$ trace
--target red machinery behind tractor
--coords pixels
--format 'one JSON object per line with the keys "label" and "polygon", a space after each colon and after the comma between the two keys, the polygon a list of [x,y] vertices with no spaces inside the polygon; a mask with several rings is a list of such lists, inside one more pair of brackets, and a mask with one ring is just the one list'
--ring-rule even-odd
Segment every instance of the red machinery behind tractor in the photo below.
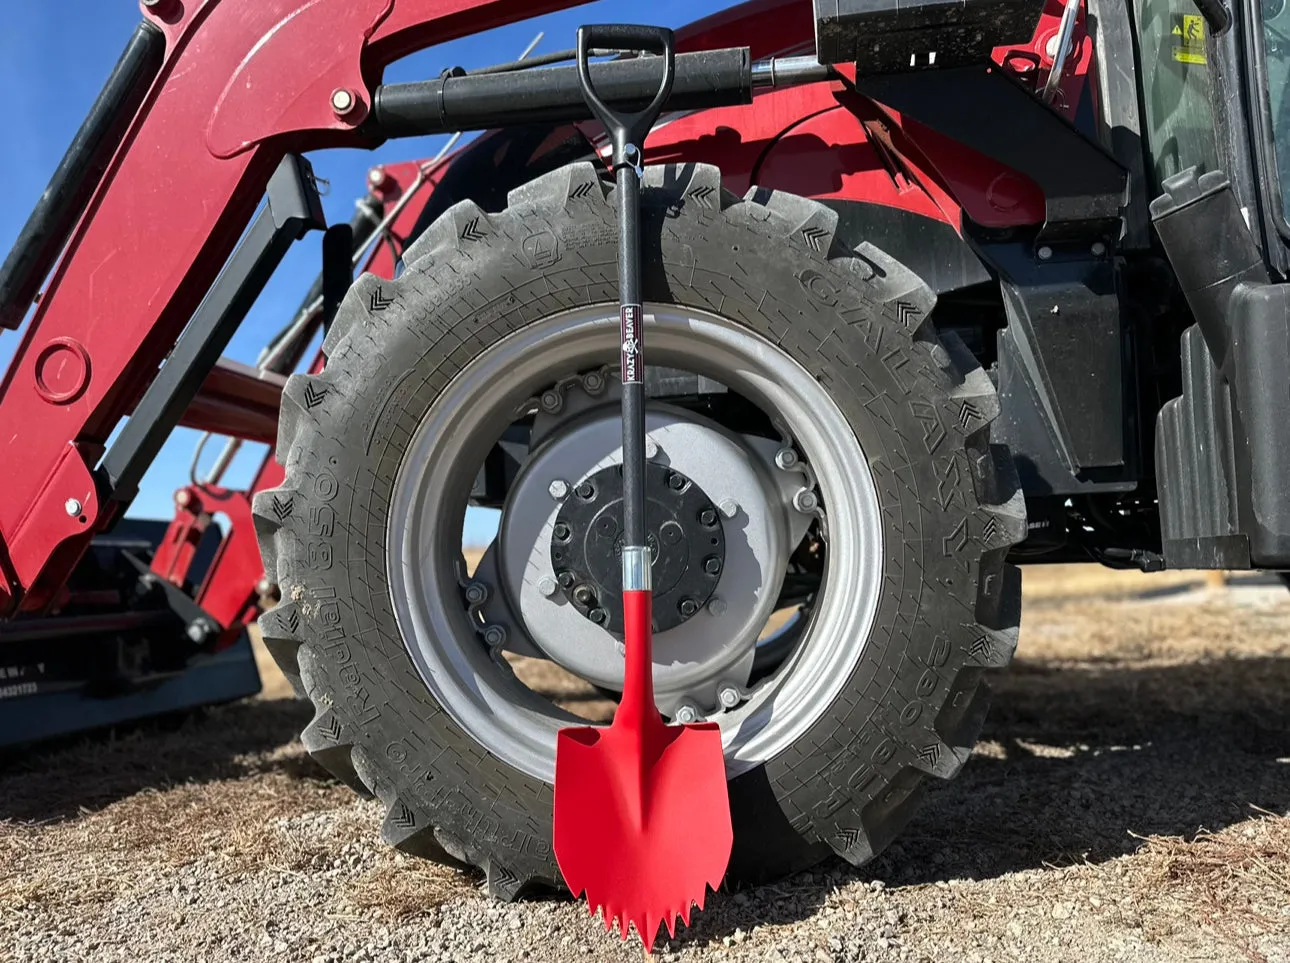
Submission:
{"label": "red machinery behind tractor", "polygon": [[[1283,0],[754,0],[678,31],[674,90],[650,138],[641,198],[647,373],[647,533],[653,574],[655,702],[668,720],[720,726],[734,829],[733,876],[766,878],[835,854],[859,865],[884,848],[909,818],[928,780],[953,777],[969,755],[987,706],[986,674],[1010,662],[1020,614],[1020,563],[1093,560],[1121,568],[1290,569],[1290,222],[1290,19]],[[412,84],[382,85],[384,66],[416,49],[573,4],[553,0],[143,0],[144,20],[0,273],[0,328],[27,327],[0,392],[0,740],[16,742],[241,695],[256,688],[243,630],[258,615],[265,643],[314,714],[303,743],[331,773],[387,805],[382,837],[406,851],[481,866],[497,898],[560,881],[551,844],[556,732],[578,719],[523,681],[521,658],[549,663],[612,696],[623,688],[618,233],[606,137],[584,102],[570,51]],[[277,445],[247,493],[219,488],[220,471],[177,492],[175,521],[162,533],[122,519],[144,471],[175,424]],[[326,228],[305,151],[377,145],[395,136],[486,130],[451,157],[375,168],[353,224]],[[253,370],[219,357],[287,246],[313,229],[325,230],[320,281]],[[589,68],[606,100],[638,106],[658,89],[659,59],[606,48]],[[467,506],[498,509],[498,537],[472,571],[460,551]],[[302,357],[317,331],[327,331],[317,358]]]}

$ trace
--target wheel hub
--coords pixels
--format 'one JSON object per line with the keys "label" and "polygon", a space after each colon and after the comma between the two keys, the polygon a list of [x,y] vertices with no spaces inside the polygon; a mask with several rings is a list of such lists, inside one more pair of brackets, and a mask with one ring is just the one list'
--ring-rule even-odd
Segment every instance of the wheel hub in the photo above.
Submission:
{"label": "wheel hub", "polygon": [[[725,540],[719,512],[698,484],[679,472],[653,462],[647,465],[646,538],[652,561],[654,632],[668,631],[692,619],[707,605],[717,587],[725,562]],[[565,497],[553,527],[550,555],[558,586],[574,609],[594,624],[621,634],[623,622],[621,579],[623,477],[620,466],[610,466],[582,482]]]}

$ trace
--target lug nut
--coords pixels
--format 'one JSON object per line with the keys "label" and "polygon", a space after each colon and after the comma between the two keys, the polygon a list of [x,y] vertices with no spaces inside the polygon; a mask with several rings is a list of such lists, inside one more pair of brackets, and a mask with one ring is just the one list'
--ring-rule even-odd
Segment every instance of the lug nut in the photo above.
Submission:
{"label": "lug nut", "polygon": [[592,500],[595,496],[595,488],[590,482],[582,482],[575,490],[579,498],[588,501]]}
{"label": "lug nut", "polygon": [[682,475],[675,473],[670,473],[667,479],[667,484],[670,489],[674,491],[680,491],[686,486],[686,480]]}
{"label": "lug nut", "polygon": [[552,578],[547,576],[540,579],[537,583],[537,589],[540,595],[547,598],[554,596],[558,589],[557,582]]}
{"label": "lug nut", "polygon": [[558,541],[564,542],[569,540],[571,536],[571,530],[568,524],[561,522],[557,522],[554,527],[553,532],[554,537]]}
{"label": "lug nut", "polygon": [[783,470],[789,470],[795,467],[798,463],[799,459],[797,453],[791,448],[785,448],[778,451],[775,456],[775,462],[778,467]]}
{"label": "lug nut", "polygon": [[725,499],[720,503],[719,508],[722,515],[727,518],[732,518],[739,512],[739,504],[733,499]]}
{"label": "lug nut", "polygon": [[716,556],[709,556],[704,560],[703,567],[705,572],[710,575],[716,575],[720,573],[722,566],[721,559]]}
{"label": "lug nut", "polygon": [[705,527],[713,527],[717,521],[716,513],[711,507],[702,509],[699,513],[698,518],[701,525]]}
{"label": "lug nut", "polygon": [[718,701],[723,709],[730,710],[736,707],[742,700],[742,696],[738,688],[732,685],[728,684],[722,686],[718,692]]}
{"label": "lug nut", "polygon": [[674,715],[675,721],[682,724],[689,724],[696,723],[700,717],[698,709],[694,705],[687,703],[683,703],[676,708]]}
{"label": "lug nut", "polygon": [[588,618],[594,623],[602,626],[608,622],[608,614],[604,609],[598,608],[594,608],[589,613]]}
{"label": "lug nut", "polygon": [[65,503],[65,510],[68,515],[72,517],[79,516],[83,509],[82,503],[78,499],[70,498]]}
{"label": "lug nut", "polygon": [[483,603],[488,598],[488,591],[487,586],[480,582],[472,582],[466,588],[465,593],[465,597],[468,603],[475,605]]}
{"label": "lug nut", "polygon": [[678,606],[678,610],[682,616],[688,618],[694,615],[698,610],[698,604],[693,598],[686,598],[681,600]]}
{"label": "lug nut", "polygon": [[560,393],[556,390],[548,390],[542,394],[540,402],[543,410],[549,413],[554,414],[559,412],[563,406],[563,399]]}
{"label": "lug nut", "polygon": [[576,587],[573,592],[573,600],[580,605],[589,606],[593,604],[596,599],[594,591],[587,585],[583,584]]}
{"label": "lug nut", "polygon": [[557,501],[562,500],[567,497],[569,490],[569,486],[567,482],[561,479],[557,479],[552,481],[548,487],[548,491],[551,497]]}
{"label": "lug nut", "polygon": [[590,394],[596,395],[605,389],[605,382],[603,376],[598,372],[594,372],[586,374],[582,381],[583,388]]}
{"label": "lug nut", "polygon": [[501,625],[490,625],[485,628],[483,634],[484,641],[491,647],[496,647],[502,645],[506,639],[506,631]]}
{"label": "lug nut", "polygon": [[721,617],[727,612],[727,604],[724,599],[717,597],[713,597],[708,603],[707,609],[710,614],[715,617]]}
{"label": "lug nut", "polygon": [[818,507],[819,503],[818,497],[813,491],[803,488],[798,491],[793,497],[793,506],[796,511],[805,514],[813,513]]}
{"label": "lug nut", "polygon": [[566,590],[572,587],[575,581],[575,577],[573,573],[568,571],[562,571],[556,574],[556,580],[559,587]]}

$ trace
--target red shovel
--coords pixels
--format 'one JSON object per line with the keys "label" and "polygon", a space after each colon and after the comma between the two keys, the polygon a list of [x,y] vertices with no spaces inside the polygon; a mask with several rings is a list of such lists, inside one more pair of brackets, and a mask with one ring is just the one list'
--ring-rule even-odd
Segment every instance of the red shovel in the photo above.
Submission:
{"label": "red shovel", "polygon": [[[653,692],[651,630],[652,613],[651,562],[645,536],[645,409],[642,308],[640,302],[640,202],[641,146],[670,94],[674,73],[674,40],[670,30],[632,25],[584,26],[578,32],[578,64],[584,97],[612,138],[619,202],[624,474],[623,575],[625,674],[621,701],[609,728],[565,728],[558,734],[554,802],[554,852],[571,893],[585,896],[593,913],[600,907],[607,929],[616,918],[624,940],[632,923],[649,951],[663,922],[673,936],[678,914],[688,926],[692,905],[703,906],[707,887],[717,888],[725,875],[733,840],[721,737],[717,724],[668,726],[656,710]],[[590,80],[589,51],[593,48],[651,52],[661,56],[664,79],[650,107],[637,114],[616,114],[599,99]]]}

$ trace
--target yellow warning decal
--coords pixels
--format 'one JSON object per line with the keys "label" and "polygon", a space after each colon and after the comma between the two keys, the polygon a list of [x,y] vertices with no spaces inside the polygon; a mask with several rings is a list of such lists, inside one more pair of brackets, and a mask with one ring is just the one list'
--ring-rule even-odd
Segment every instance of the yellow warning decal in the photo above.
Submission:
{"label": "yellow warning decal", "polygon": [[1174,16],[1172,57],[1179,63],[1206,65],[1205,36],[1205,26],[1203,17],[1198,15],[1183,14]]}

